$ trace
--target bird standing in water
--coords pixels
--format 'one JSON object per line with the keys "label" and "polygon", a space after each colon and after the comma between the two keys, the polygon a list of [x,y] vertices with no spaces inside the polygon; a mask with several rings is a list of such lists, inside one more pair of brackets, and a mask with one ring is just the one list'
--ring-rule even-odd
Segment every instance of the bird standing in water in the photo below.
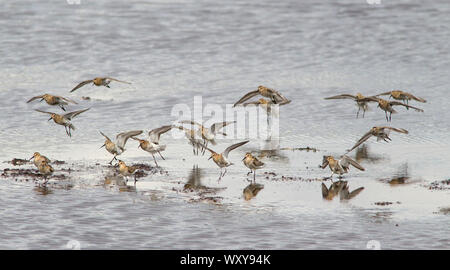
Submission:
{"label": "bird standing in water", "polygon": [[114,155],[113,159],[108,163],[111,165],[113,160],[117,160],[116,156],[121,155],[125,150],[125,145],[128,139],[131,137],[139,135],[144,131],[140,130],[133,130],[135,131],[123,132],[121,133],[116,136],[116,141],[115,143],[110,140],[107,136],[100,131],[100,134],[106,138],[105,143],[99,148],[105,147],[108,152]]}
{"label": "bird standing in water", "polygon": [[65,127],[66,133],[70,138],[71,136],[71,129],[75,131],[75,129],[74,125],[70,122],[73,118],[82,113],[90,109],[90,108],[82,110],[81,110],[68,113],[62,115],[50,112],[43,111],[39,110],[35,110],[42,113],[50,114],[52,116],[47,120],[49,121],[53,119],[53,121],[57,124],[62,125]]}
{"label": "bird standing in water", "polygon": [[252,173],[253,171],[254,177],[254,183],[256,183],[256,170],[262,168],[264,165],[264,163],[259,160],[254,156],[250,153],[246,153],[245,157],[243,158],[243,162],[245,166],[249,168],[251,170],[250,173]]}
{"label": "bird standing in water", "polygon": [[110,86],[109,85],[111,81],[115,81],[128,84],[132,84],[131,83],[119,80],[109,77],[97,77],[91,80],[87,80],[80,83],[71,90],[70,92],[72,92],[85,85],[91,83],[96,86],[104,86],[108,88],[110,88]]}
{"label": "bird standing in water", "polygon": [[34,100],[38,99],[42,99],[39,101],[41,101],[45,100],[48,105],[53,105],[51,106],[57,105],[64,111],[66,111],[64,107],[66,105],[68,105],[68,102],[75,104],[79,104],[78,103],[70,99],[62,97],[63,96],[57,96],[49,94],[44,94],[42,95],[33,97],[26,102],[29,103]]}
{"label": "bird standing in water", "polygon": [[45,187],[48,181],[47,177],[51,175],[54,171],[54,170],[51,165],[48,164],[47,161],[43,161],[39,164],[38,168],[39,172],[44,176],[44,182],[43,184]]}
{"label": "bird standing in water", "polygon": [[119,166],[119,173],[126,178],[126,181],[128,181],[128,176],[130,176],[134,174],[134,184],[136,184],[136,177],[135,173],[137,169],[136,167],[132,166],[127,166],[123,161],[119,160],[118,162]]}

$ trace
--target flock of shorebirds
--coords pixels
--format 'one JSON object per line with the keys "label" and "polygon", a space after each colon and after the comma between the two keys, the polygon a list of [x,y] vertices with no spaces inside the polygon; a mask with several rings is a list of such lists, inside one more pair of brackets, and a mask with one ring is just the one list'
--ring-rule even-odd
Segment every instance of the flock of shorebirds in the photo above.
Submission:
{"label": "flock of shorebirds", "polygon": [[[135,173],[137,168],[133,166],[128,166],[116,157],[125,152],[125,145],[130,138],[137,141],[141,149],[151,154],[156,166],[159,166],[154,155],[157,154],[164,160],[161,152],[165,150],[166,146],[160,143],[160,136],[174,128],[184,131],[186,137],[193,150],[194,155],[205,154],[206,150],[211,153],[210,157],[220,169],[219,182],[224,176],[229,166],[234,164],[228,160],[229,152],[249,142],[248,140],[233,144],[228,147],[220,154],[208,147],[208,144],[216,145],[215,139],[217,134],[226,135],[221,129],[227,125],[235,123],[235,121],[215,123],[209,127],[205,127],[203,124],[188,120],[183,120],[176,124],[166,125],[149,131],[147,139],[136,137],[142,134],[144,130],[136,130],[119,133],[114,141],[100,131],[105,140],[103,146],[113,157],[109,163],[110,165],[117,159],[118,172],[127,179]],[[370,102],[378,103],[378,107],[385,112],[387,122],[391,121],[391,115],[396,112],[393,107],[400,106],[422,112],[422,109],[409,105],[410,100],[426,103],[426,100],[400,90],[396,90],[366,97],[359,93],[355,95],[343,94],[324,98],[328,100],[337,99],[351,99],[355,101],[358,108],[356,116],[358,119],[361,109],[364,116]],[[405,129],[386,126],[375,126],[359,139],[353,147],[349,149],[338,159],[332,156],[323,156],[321,168],[325,169],[328,165],[332,173],[330,179],[335,173],[340,177],[349,171],[350,165],[360,170],[365,170],[362,166],[346,155],[373,136],[378,140],[391,141],[389,135],[391,131],[407,134]],[[236,102],[233,106],[260,106],[265,109],[269,116],[272,112],[272,105],[288,105],[291,101],[275,90],[264,86],[259,86],[256,90],[249,92]],[[71,137],[75,126],[71,123],[72,119],[89,109],[85,109],[61,114],[39,110],[35,110],[50,115],[49,121],[53,119],[56,124],[64,126],[67,135]],[[48,94],[44,94],[30,98],[27,103],[37,100],[44,101],[49,105],[60,107],[64,112],[69,103],[78,104],[73,100],[65,97]],[[30,159],[34,159],[34,164],[44,177],[44,187],[49,179],[46,178],[54,172],[48,158],[37,152]],[[256,183],[256,170],[262,168],[265,164],[248,151],[242,160],[244,165],[251,170],[248,174],[253,173],[253,179],[252,183]],[[129,84],[129,82],[123,81],[108,77],[98,77],[91,80],[83,81],[73,88],[71,92],[91,83],[96,86],[104,86],[110,88],[109,84],[113,81]],[[257,193],[261,188],[255,187],[244,190],[244,198],[251,198],[252,193]],[[258,95],[269,99],[261,98],[253,102],[245,102]],[[392,101],[379,98],[385,94],[398,101]],[[331,194],[333,186],[327,192]],[[187,123],[191,128],[184,127]],[[343,182],[338,185],[347,185]]]}

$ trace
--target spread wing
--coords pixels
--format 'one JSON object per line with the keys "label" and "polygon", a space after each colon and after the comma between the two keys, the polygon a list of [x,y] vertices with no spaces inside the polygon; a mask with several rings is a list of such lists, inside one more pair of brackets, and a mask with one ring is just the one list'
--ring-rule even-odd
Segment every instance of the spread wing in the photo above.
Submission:
{"label": "spread wing", "polygon": [[234,107],[239,104],[259,94],[259,91],[257,90],[253,91],[252,91],[243,96],[240,100],[236,102],[233,106]]}
{"label": "spread wing", "polygon": [[123,81],[109,77],[104,78],[106,79],[119,82],[128,84],[132,84],[129,82]]}
{"label": "spread wing", "polygon": [[415,96],[411,94],[406,92],[402,92],[403,94],[412,99],[420,102],[426,103],[426,100],[422,98],[418,97]]}
{"label": "spread wing", "polygon": [[366,97],[362,99],[358,100],[360,101],[365,102],[378,102],[383,99],[379,98],[375,97],[377,96],[369,96],[371,97]]}
{"label": "spread wing", "polygon": [[36,99],[43,98],[44,95],[39,95],[41,96],[37,96],[33,97],[26,102],[29,103],[34,100]]}
{"label": "spread wing", "polygon": [[89,107],[88,109],[80,110],[68,113],[63,115],[63,117],[69,120],[70,120],[80,114],[90,109]]}
{"label": "spread wing", "polygon": [[273,89],[269,89],[273,97],[276,104],[287,104],[291,102],[291,101],[286,98],[279,92]]}
{"label": "spread wing", "polygon": [[397,128],[389,127],[385,126],[387,127],[382,127],[382,129],[387,129],[395,131],[401,133],[407,134],[410,133],[406,130],[401,128]]}
{"label": "spread wing", "polygon": [[358,188],[349,193],[348,198],[349,199],[351,199],[358,195],[363,189],[364,191],[364,187],[359,187],[361,188]]}
{"label": "spread wing", "polygon": [[123,132],[117,135],[116,138],[116,145],[122,149],[124,149],[126,143],[129,138],[135,136],[139,135],[144,131],[140,130],[135,130],[133,131]]}
{"label": "spread wing", "polygon": [[178,122],[181,122],[179,123],[186,124],[197,125],[201,127],[204,125],[202,125],[197,122],[190,120],[183,120]]}
{"label": "spread wing", "polygon": [[356,96],[348,94],[340,94],[342,95],[338,95],[325,98],[323,98],[327,100],[334,99],[351,99],[356,100]]}
{"label": "spread wing", "polygon": [[374,96],[386,95],[390,95],[391,93],[391,91],[387,91],[389,92],[385,92]]}
{"label": "spread wing", "polygon": [[230,121],[228,122],[223,122],[215,123],[212,125],[211,125],[210,129],[213,134],[215,134],[221,129],[227,125],[237,122],[235,121]]}
{"label": "spread wing", "polygon": [[42,113],[52,114],[54,113],[44,111],[37,109],[34,110]]}
{"label": "spread wing", "polygon": [[372,136],[372,130],[370,130],[370,131],[363,135],[356,143],[351,149],[347,150],[347,153],[352,151],[352,150],[356,148],[367,140]]}
{"label": "spread wing", "polygon": [[72,92],[85,85],[93,82],[93,80],[87,80],[85,81],[84,81],[80,83],[71,90],[70,92]]}
{"label": "spread wing", "polygon": [[343,167],[349,167],[349,165],[351,165],[358,169],[362,171],[365,171],[365,169],[358,163],[349,157],[345,155],[343,155],[340,162]]}
{"label": "spread wing", "polygon": [[107,140],[111,141],[109,137],[108,137],[103,133],[100,131],[100,134],[106,138]]}
{"label": "spread wing", "polygon": [[150,141],[154,143],[158,143],[160,138],[160,135],[172,129],[172,126],[170,125],[166,125],[168,126],[163,126],[159,128],[154,129],[149,132]]}
{"label": "spread wing", "polygon": [[78,103],[70,99],[60,96],[54,96],[67,102],[69,102],[74,104],[78,104]]}
{"label": "spread wing", "polygon": [[229,152],[249,142],[248,140],[246,141],[245,141],[238,143],[232,145],[225,149],[225,151],[223,153],[224,156],[227,157],[228,157]]}
{"label": "spread wing", "polygon": [[253,163],[256,167],[260,167],[264,166],[264,163],[260,161],[260,160],[255,157],[253,161]]}
{"label": "spread wing", "polygon": [[409,108],[411,108],[419,112],[424,112],[424,110],[416,107],[405,104],[401,102],[395,101],[390,101],[390,105],[392,106],[399,105]]}

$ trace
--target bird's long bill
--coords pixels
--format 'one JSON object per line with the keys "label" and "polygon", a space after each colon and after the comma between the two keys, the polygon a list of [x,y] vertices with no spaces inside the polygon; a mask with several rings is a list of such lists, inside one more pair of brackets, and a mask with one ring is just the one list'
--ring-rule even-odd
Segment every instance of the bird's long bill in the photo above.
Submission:
{"label": "bird's long bill", "polygon": [[243,161],[247,158],[245,157],[241,160]]}
{"label": "bird's long bill", "polygon": [[31,161],[34,157],[33,155],[29,160]]}
{"label": "bird's long bill", "polygon": [[103,144],[100,148],[101,150],[101,148],[106,146],[106,144]]}
{"label": "bird's long bill", "polygon": [[213,157],[211,156],[207,159],[209,160]]}
{"label": "bird's long bill", "polygon": [[48,120],[48,121],[52,120],[51,116]]}

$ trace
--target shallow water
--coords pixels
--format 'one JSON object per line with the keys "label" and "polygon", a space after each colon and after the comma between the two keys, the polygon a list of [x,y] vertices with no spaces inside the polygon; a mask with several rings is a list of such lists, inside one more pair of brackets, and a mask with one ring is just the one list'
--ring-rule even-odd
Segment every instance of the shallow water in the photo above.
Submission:
{"label": "shallow water", "polygon": [[[37,150],[53,160],[64,160],[67,164],[53,165],[57,172],[68,176],[66,189],[51,185],[47,194],[39,191],[32,182],[0,177],[0,228],[0,249],[65,249],[69,240],[77,240],[82,249],[364,249],[370,240],[379,241],[382,249],[450,249],[449,215],[439,210],[450,207],[450,190],[428,190],[430,183],[450,178],[450,138],[448,89],[450,69],[449,45],[450,27],[450,6],[447,1],[382,1],[382,5],[369,5],[365,0],[329,1],[225,1],[81,1],[81,5],[69,5],[65,0],[51,2],[21,1],[1,1],[0,20],[0,127],[0,169],[14,167],[4,162],[16,158],[28,158]],[[168,172],[141,178],[129,193],[103,185],[104,178],[114,169],[105,166],[111,157],[101,146],[104,140],[99,130],[111,137],[122,131],[137,129],[149,130],[178,120],[170,112],[177,103],[193,104],[193,95],[202,96],[204,103],[231,103],[260,84],[277,89],[293,101],[280,109],[281,147],[316,147],[318,152],[282,151],[276,156],[264,158],[266,168],[258,171],[257,181],[265,186],[251,201],[243,201],[242,192],[247,185],[247,170],[240,161],[246,151],[258,150],[259,142],[253,141],[229,154],[234,164],[221,182],[217,182],[219,170],[206,156],[195,157],[185,140],[163,135],[162,140],[168,145],[160,164]],[[340,155],[374,125],[386,125],[384,113],[373,105],[363,118],[355,119],[357,107],[348,100],[330,101],[322,97],[345,93],[376,94],[398,88],[413,93],[429,102],[412,104],[424,109],[424,114],[399,108],[389,125],[407,129],[409,134],[391,134],[392,143],[377,142],[373,137],[367,144],[369,157],[360,161],[367,171],[351,170],[346,177],[351,190],[364,186],[364,191],[348,202],[322,200],[320,179],[330,175],[330,171],[318,168],[325,154]],[[29,98],[45,92],[71,97],[79,102],[68,110],[91,107],[90,111],[74,119],[75,130],[72,139],[66,136],[64,130],[33,109],[59,111],[39,102],[25,103]],[[211,197],[220,197],[218,203],[209,203],[197,192],[182,192],[195,164],[201,169],[201,185],[221,188]],[[68,93],[77,83],[97,76],[110,76],[133,83],[129,85],[112,82],[110,89],[87,86]],[[129,163],[153,163],[151,156],[139,149],[135,142],[128,142],[126,151],[120,158]],[[386,182],[398,176],[408,176],[407,184],[393,186]],[[221,139],[213,149],[221,150],[234,141]],[[394,202],[384,207],[375,202]],[[266,179],[267,171],[277,174]],[[89,96],[92,100],[81,100],[81,96]],[[72,167],[75,172],[60,171]],[[282,176],[295,178],[283,181]]]}

